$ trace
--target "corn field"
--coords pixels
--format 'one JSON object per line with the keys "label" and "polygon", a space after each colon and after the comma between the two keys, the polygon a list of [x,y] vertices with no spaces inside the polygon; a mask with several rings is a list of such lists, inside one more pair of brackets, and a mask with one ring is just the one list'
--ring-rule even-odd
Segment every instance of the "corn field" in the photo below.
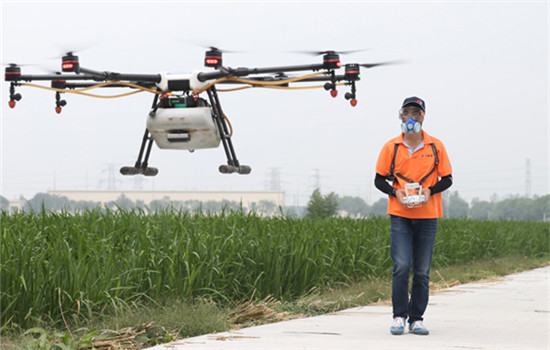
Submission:
{"label": "corn field", "polygon": [[[116,312],[129,305],[177,299],[210,298],[221,303],[230,303],[252,297],[263,298],[270,296],[282,300],[291,300],[307,293],[311,288],[375,277],[390,277],[392,264],[389,254],[389,218],[353,219],[346,218],[312,219],[281,217],[269,218],[235,212],[214,215],[171,211],[149,214],[143,212],[92,210],[79,213],[0,213],[1,252],[0,283],[0,326],[32,327],[40,321],[61,323],[63,317],[88,317],[100,312]],[[550,224],[538,222],[505,222],[446,219],[440,220],[434,255],[434,266],[461,264],[474,260],[491,259],[513,254],[520,254],[531,257],[548,257]]]}

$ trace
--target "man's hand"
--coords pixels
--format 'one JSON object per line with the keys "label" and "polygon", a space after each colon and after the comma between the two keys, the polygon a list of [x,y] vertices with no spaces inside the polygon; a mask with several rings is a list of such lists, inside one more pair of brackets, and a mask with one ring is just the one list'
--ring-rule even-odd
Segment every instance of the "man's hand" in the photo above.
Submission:
{"label": "man's hand", "polygon": [[425,205],[429,202],[431,194],[431,192],[429,188],[424,188],[426,189],[422,189],[422,193],[425,197],[425,199],[422,204]]}
{"label": "man's hand", "polygon": [[403,200],[403,199],[406,194],[405,190],[403,189],[397,189],[395,193],[395,195],[398,201],[401,205],[405,206],[407,205]]}

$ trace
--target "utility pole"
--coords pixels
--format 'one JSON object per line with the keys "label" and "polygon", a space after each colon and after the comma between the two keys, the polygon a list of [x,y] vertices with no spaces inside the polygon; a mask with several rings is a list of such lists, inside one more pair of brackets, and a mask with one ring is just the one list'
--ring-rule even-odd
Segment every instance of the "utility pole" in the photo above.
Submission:
{"label": "utility pole", "polygon": [[529,198],[531,197],[531,177],[530,160],[528,157],[526,160],[526,165],[525,192],[526,197]]}
{"label": "utility pole", "polygon": [[115,176],[116,174],[115,164],[109,163],[111,164],[107,164],[108,168],[102,171],[102,174],[106,172],[107,172],[106,180],[102,179],[101,181],[100,179],[99,186],[101,187],[102,183],[106,182],[107,184],[107,190],[112,191],[112,190],[116,190],[117,184],[117,180]]}
{"label": "utility pole", "polygon": [[115,181],[115,165],[113,164],[108,164],[108,180],[107,182],[108,186],[108,190],[115,190],[116,186]]}
{"label": "utility pole", "polygon": [[315,189],[321,189],[320,178],[320,173],[319,169],[313,169],[315,170],[314,181],[315,185]]}
{"label": "utility pole", "polygon": [[281,190],[281,186],[280,169],[278,168],[271,168],[270,170],[269,183],[269,189],[272,191],[279,191]]}

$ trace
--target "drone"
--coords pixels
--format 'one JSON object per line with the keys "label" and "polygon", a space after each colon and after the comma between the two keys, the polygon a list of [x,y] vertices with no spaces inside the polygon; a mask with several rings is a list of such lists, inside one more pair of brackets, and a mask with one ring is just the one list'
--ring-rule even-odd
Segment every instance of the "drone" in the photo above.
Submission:
{"label": "drone", "polygon": [[[60,97],[65,92],[97,97],[88,91],[99,88],[126,88],[134,91],[110,97],[122,97],[141,92],[151,92],[154,96],[151,108],[147,116],[146,127],[141,143],[137,159],[133,166],[125,166],[120,169],[121,175],[133,175],[156,176],[159,170],[148,165],[153,142],[161,149],[187,150],[193,152],[198,149],[217,148],[221,142],[228,162],[219,166],[218,171],[223,174],[249,174],[252,167],[239,163],[232,141],[232,126],[222,109],[218,91],[232,91],[257,87],[277,89],[323,88],[336,98],[338,94],[337,86],[350,86],[350,91],[345,93],[344,97],[354,108],[357,104],[356,91],[356,82],[360,80],[360,67],[371,68],[396,62],[385,62],[365,64],[354,63],[344,64],[344,74],[335,73],[342,67],[339,55],[343,52],[331,51],[310,52],[317,56],[322,56],[322,63],[276,67],[250,68],[245,67],[231,68],[223,65],[223,50],[210,46],[205,55],[204,66],[215,69],[206,72],[198,71],[184,74],[164,72],[153,74],[133,74],[93,70],[81,66],[78,56],[71,51],[62,56],[61,71],[54,74],[36,75],[21,74],[21,65],[10,63],[5,69],[5,81],[10,83],[9,96],[9,106],[13,109],[23,96],[16,92],[16,88],[22,86],[37,87],[55,92],[55,111],[59,114],[68,102]],[[303,76],[291,77],[286,74],[290,72],[308,72],[312,72]],[[34,81],[51,81],[51,86],[29,84]],[[216,85],[239,85],[231,89],[217,89]],[[308,83],[308,86],[297,87],[293,85]],[[311,85],[320,82],[326,82],[321,85]]]}

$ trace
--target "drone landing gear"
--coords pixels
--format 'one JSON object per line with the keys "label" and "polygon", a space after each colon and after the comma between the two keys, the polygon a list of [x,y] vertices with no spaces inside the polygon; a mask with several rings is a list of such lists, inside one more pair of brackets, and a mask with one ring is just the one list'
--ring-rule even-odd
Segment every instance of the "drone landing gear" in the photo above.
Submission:
{"label": "drone landing gear", "polygon": [[244,174],[249,174],[251,171],[251,167],[249,166],[244,165],[240,166],[224,165],[220,165],[219,168],[219,172],[225,174],[235,173]]}
{"label": "drone landing gear", "polygon": [[[147,128],[143,137],[138,158],[134,166],[132,167],[125,166],[120,169],[120,173],[123,175],[137,175],[142,174],[145,176],[156,176],[158,173],[158,168],[148,167],[148,161],[150,154],[152,146],[153,140]],[[144,159],[143,159],[145,148],[147,148]]]}
{"label": "drone landing gear", "polygon": [[239,161],[237,160],[236,153],[232,144],[230,131],[223,113],[221,107],[215,86],[211,86],[207,91],[213,112],[213,117],[219,132],[220,137],[227,159],[227,165],[220,165],[218,169],[220,173],[225,174],[237,173],[240,174],[249,174],[251,171],[251,167],[246,165],[240,165]]}

